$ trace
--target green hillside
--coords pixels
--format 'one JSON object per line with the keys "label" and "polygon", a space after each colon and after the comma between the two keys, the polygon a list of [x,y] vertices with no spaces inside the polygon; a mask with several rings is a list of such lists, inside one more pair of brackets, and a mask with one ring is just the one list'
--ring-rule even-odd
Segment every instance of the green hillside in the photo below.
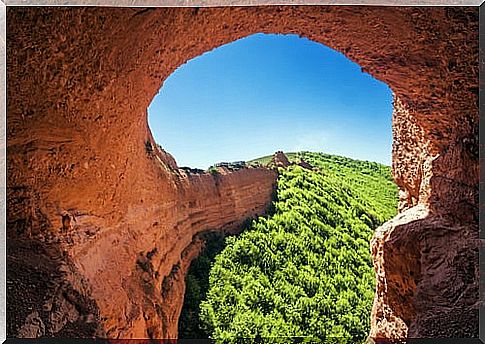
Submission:
{"label": "green hillside", "polygon": [[210,270],[209,280],[204,283],[204,277],[194,275],[194,269],[187,278],[188,297],[195,304],[200,303],[200,313],[194,318],[183,312],[180,327],[182,336],[191,336],[183,327],[200,327],[197,331],[228,343],[236,338],[272,338],[270,342],[293,342],[289,337],[312,337],[311,342],[318,342],[319,338],[335,338],[340,343],[362,343],[368,334],[370,315],[374,293],[374,275],[369,244],[374,229],[397,213],[397,187],[392,181],[389,167],[380,164],[360,161],[325,154],[304,152],[291,154],[288,159],[298,161],[302,158],[313,166],[313,170],[295,166],[280,170],[277,195],[272,216],[258,218],[240,236],[226,238],[223,251],[219,253],[212,247],[208,255],[216,259],[211,264],[201,256],[206,270]]}
{"label": "green hillside", "polygon": [[[273,157],[273,155],[269,155],[267,156],[266,156],[251,160],[246,162],[248,166],[249,165],[262,164],[260,165],[266,166],[270,164]],[[284,152],[290,162],[296,162],[300,156],[305,153]]]}

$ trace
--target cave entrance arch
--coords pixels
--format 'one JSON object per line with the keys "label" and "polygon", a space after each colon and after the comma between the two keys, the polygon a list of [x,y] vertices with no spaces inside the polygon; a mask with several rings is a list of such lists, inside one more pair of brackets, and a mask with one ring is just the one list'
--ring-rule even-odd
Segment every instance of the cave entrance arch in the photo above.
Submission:
{"label": "cave entrance arch", "polygon": [[[249,161],[281,150],[286,152],[317,151],[365,160],[374,161],[390,165],[391,135],[392,93],[387,86],[362,72],[361,67],[350,61],[342,54],[315,42],[293,35],[271,35],[259,33],[245,37],[216,48],[192,59],[180,66],[167,78],[147,110],[150,130],[157,144],[174,157],[180,170],[190,174],[201,173],[210,166],[220,162]],[[203,338],[206,334],[198,329],[198,304],[193,303],[201,296],[189,293],[193,288],[194,274],[206,282],[197,281],[196,285],[206,285],[208,276],[194,270],[198,263],[207,259],[205,249],[200,257],[192,262],[185,276],[183,307],[179,316],[178,335],[182,338]],[[222,239],[213,233],[212,241],[206,244],[213,250]],[[370,318],[370,310],[364,316]]]}
{"label": "cave entrance arch", "polygon": [[[78,226],[94,222],[101,233],[88,240],[76,242],[65,248],[76,270],[87,282],[90,294],[99,307],[102,327],[113,338],[171,337],[176,336],[176,315],[160,312],[161,299],[140,285],[136,261],[139,252],[153,252],[159,278],[168,276],[195,234],[185,224],[197,221],[214,221],[206,214],[189,212],[197,185],[185,183],[171,173],[169,157],[158,157],[166,162],[163,172],[153,159],[145,159],[147,143],[153,143],[145,111],[165,79],[181,64],[213,48],[255,33],[297,34],[341,52],[377,79],[389,85],[394,94],[393,147],[393,175],[400,189],[400,214],[375,234],[372,248],[377,274],[377,290],[371,324],[371,336],[379,337],[411,336],[415,337],[444,336],[466,337],[477,330],[478,269],[476,240],[478,236],[478,8],[455,7],[266,6],[258,7],[114,9],[110,8],[7,8],[8,51],[8,120],[7,200],[21,197],[18,185],[29,190],[29,205],[8,203],[8,222],[44,223],[48,228],[61,227],[58,209],[76,209],[85,216],[78,219]],[[46,146],[55,149],[56,160],[49,164],[44,163],[50,153]],[[239,213],[226,214],[229,218],[244,215]],[[35,207],[43,216],[31,213]]]}

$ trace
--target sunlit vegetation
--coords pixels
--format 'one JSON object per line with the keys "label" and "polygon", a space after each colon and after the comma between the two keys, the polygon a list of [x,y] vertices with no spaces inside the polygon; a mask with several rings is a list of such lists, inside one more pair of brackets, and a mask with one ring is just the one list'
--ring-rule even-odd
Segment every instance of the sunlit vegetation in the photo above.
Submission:
{"label": "sunlit vegetation", "polygon": [[[200,312],[190,326],[197,326],[197,330],[220,342],[233,342],[237,337],[251,340],[271,338],[272,342],[290,342],[297,338],[308,339],[314,342],[336,340],[340,343],[359,343],[365,340],[369,332],[370,313],[374,294],[374,276],[369,244],[374,229],[396,214],[397,198],[397,189],[392,180],[389,166],[325,154],[304,152],[289,154],[290,161],[306,160],[314,169],[307,169],[294,165],[286,169],[280,169],[277,197],[272,216],[255,219],[251,226],[239,236],[226,238],[225,247],[212,264],[208,280],[201,290],[200,286],[205,277],[191,275],[187,276],[187,289],[192,288],[192,297],[199,295]],[[209,261],[204,261],[204,269],[208,271]],[[265,157],[259,163],[267,163]]]}
{"label": "sunlit vegetation", "polygon": [[[248,165],[261,164],[259,165],[267,166],[271,164],[271,160],[273,159],[273,155],[270,155],[266,156],[251,160],[247,162]],[[285,154],[290,161],[295,161],[305,153],[295,153],[289,152],[291,153],[285,153]]]}

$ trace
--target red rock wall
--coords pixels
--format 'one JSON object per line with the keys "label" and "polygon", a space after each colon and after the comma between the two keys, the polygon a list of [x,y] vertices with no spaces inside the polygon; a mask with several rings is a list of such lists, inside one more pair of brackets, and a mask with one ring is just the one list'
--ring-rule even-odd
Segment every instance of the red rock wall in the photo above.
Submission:
{"label": "red rock wall", "polygon": [[[170,272],[198,229],[220,227],[259,211],[266,205],[274,176],[264,171],[248,171],[222,177],[219,187],[211,176],[184,178],[173,171],[173,163],[147,154],[144,143],[152,138],[147,125],[146,108],[169,74],[188,60],[221,45],[256,32],[298,34],[342,52],[370,74],[388,84],[395,94],[393,172],[401,191],[401,217],[379,229],[372,243],[378,282],[372,318],[372,336],[428,336],[464,334],[477,323],[478,270],[476,261],[478,226],[478,8],[433,8],[317,6],[159,9],[63,8],[8,8],[7,15],[7,117],[8,237],[20,232],[57,232],[63,211],[77,212],[76,228],[68,235],[54,234],[90,287],[86,289],[99,306],[101,323],[110,337],[123,337],[165,334],[174,335],[176,312],[166,320],[166,312],[157,308],[158,297],[152,298],[150,290],[142,292],[136,261],[138,253],[158,249],[154,258],[158,282]],[[439,314],[455,314],[452,322]]]}
{"label": "red rock wall", "polygon": [[[271,201],[272,192],[276,177],[275,172],[262,169],[245,169],[225,175],[213,175],[209,174],[182,176],[173,175],[173,181],[176,185],[173,191],[174,199],[164,203],[137,204],[128,208],[123,221],[112,227],[105,227],[95,235],[95,239],[77,243],[70,247],[70,254],[80,271],[89,281],[92,287],[92,295],[97,301],[101,313],[113,316],[105,322],[105,327],[109,336],[142,338],[146,337],[149,327],[154,338],[175,337],[177,332],[177,321],[183,301],[183,286],[176,286],[181,292],[174,295],[174,290],[170,291],[170,302],[161,297],[163,278],[171,274],[173,266],[180,264],[185,271],[191,259],[183,254],[184,250],[191,245],[193,237],[199,232],[210,230],[231,230],[240,226],[245,219],[264,213]],[[139,271],[136,260],[140,254],[144,256],[155,248],[156,252],[151,259],[153,266],[152,273],[148,274]],[[146,293],[140,280],[153,287],[151,305],[146,304]],[[167,316],[169,321],[164,333],[159,325],[163,316]],[[131,324],[120,329],[120,324]],[[174,311],[177,316],[168,316]],[[183,283],[183,275],[178,279]],[[132,317],[133,312],[139,316]],[[82,230],[81,226],[75,230]]]}

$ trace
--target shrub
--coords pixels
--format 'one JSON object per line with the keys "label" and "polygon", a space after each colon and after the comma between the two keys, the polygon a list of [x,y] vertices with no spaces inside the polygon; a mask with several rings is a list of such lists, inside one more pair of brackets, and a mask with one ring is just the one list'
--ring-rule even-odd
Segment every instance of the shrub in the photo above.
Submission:
{"label": "shrub", "polygon": [[208,170],[208,172],[214,175],[219,175],[220,173],[217,167],[213,166],[211,166]]}
{"label": "shrub", "polygon": [[152,155],[153,153],[153,147],[150,141],[151,140],[147,140],[145,143],[145,148],[148,155]]}

